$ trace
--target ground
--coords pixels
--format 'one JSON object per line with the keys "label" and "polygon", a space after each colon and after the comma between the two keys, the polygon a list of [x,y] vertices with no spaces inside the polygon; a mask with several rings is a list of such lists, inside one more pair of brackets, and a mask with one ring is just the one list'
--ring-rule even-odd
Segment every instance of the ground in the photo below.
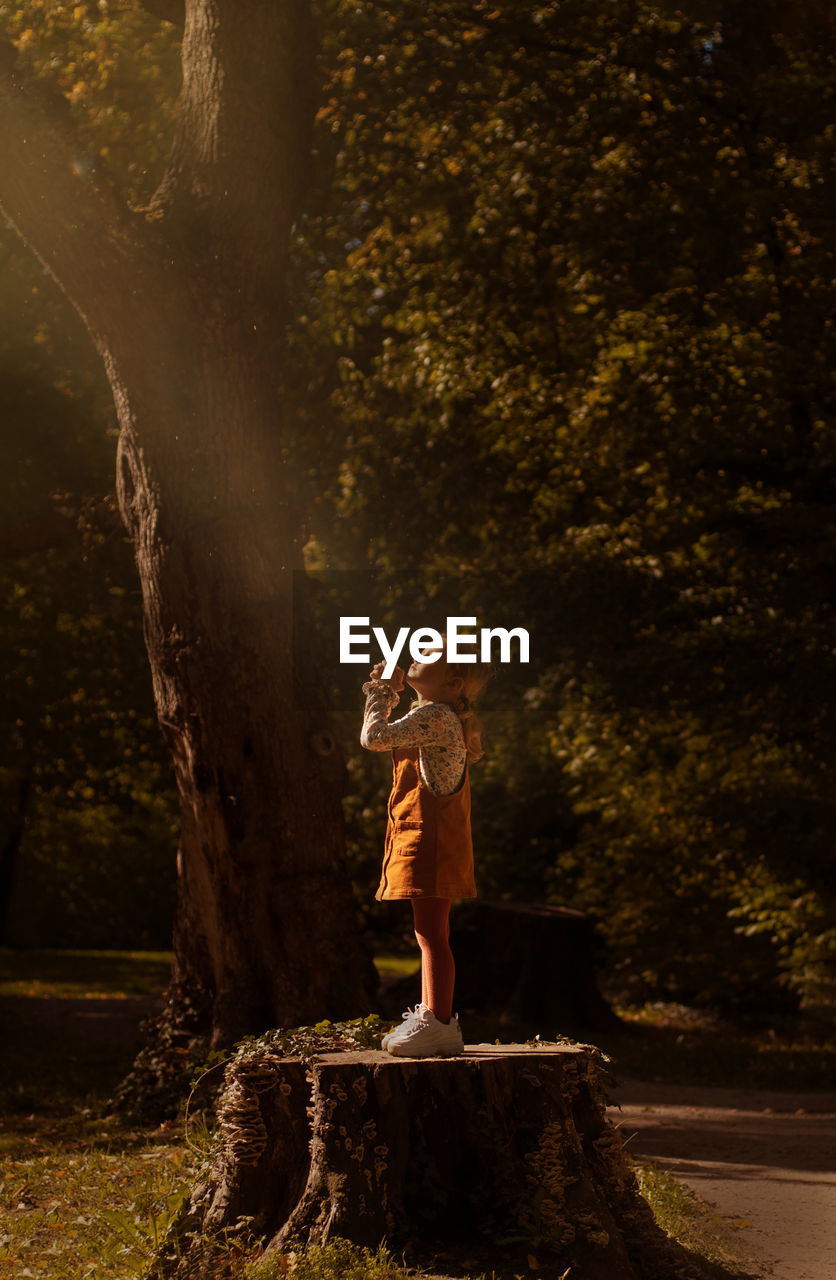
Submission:
{"label": "ground", "polygon": [[[5,1028],[0,1097],[7,1118],[0,1132],[0,1206],[8,1212],[6,1235],[0,1229],[0,1280],[26,1275],[47,1280],[126,1276],[165,1226],[198,1153],[190,1152],[177,1125],[150,1132],[112,1130],[96,1119],[96,1105],[126,1070],[142,1040],[141,1021],[158,1010],[170,957],[145,953],[0,952],[0,1020]],[[765,1275],[771,1259],[773,1280],[831,1280],[836,1200],[836,1096],[826,1091],[836,1077],[836,1049],[828,1029],[793,1028],[776,1035],[745,1033],[690,1011],[658,1006],[630,1015],[623,1033],[606,1036],[603,1048],[613,1055],[615,1071],[625,1077],[613,1091],[624,1107],[615,1114],[650,1186],[655,1176],[649,1159],[662,1171],[649,1196],[657,1214],[669,1204],[672,1232],[702,1255],[713,1256],[722,1271]],[[689,1204],[683,1216],[668,1169],[717,1206],[716,1213]],[[468,1041],[489,1039],[490,1028],[465,1023]],[[64,1263],[58,1250],[59,1238],[66,1241]],[[794,1093],[774,1087],[794,1084]]]}
{"label": "ground", "polygon": [[752,1089],[689,1086],[625,1078],[615,1093],[621,1108],[612,1112],[613,1121],[622,1127],[634,1156],[650,1159],[692,1188],[728,1222],[739,1225],[747,1250],[775,1280],[830,1280],[836,1255],[836,1093],[789,1093]]}

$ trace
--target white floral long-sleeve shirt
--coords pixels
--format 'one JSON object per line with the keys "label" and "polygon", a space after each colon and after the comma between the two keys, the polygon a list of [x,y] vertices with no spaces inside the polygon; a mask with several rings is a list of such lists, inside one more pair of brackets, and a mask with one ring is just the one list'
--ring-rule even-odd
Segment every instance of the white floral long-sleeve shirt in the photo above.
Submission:
{"label": "white floral long-sleeve shirt", "polygon": [[390,723],[389,718],[400,697],[386,681],[369,681],[362,686],[366,699],[364,719],[360,740],[362,746],[370,750],[383,751],[406,747],[417,747],[419,752],[419,770],[423,783],[436,795],[451,795],[461,784],[466,761],[466,751],[461,722],[454,709],[444,702],[419,703],[402,718]]}

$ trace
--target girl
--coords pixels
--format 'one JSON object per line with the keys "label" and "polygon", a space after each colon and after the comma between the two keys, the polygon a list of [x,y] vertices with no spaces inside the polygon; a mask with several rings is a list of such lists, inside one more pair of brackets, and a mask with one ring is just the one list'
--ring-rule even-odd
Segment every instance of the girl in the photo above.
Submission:
{"label": "girl", "polygon": [[[382,1047],[395,1055],[417,1057],[461,1054],[464,1046],[457,1016],[453,1016],[454,961],[449,944],[449,914],[452,898],[475,897],[470,817],[470,793],[467,762],[482,757],[478,722],[472,717],[471,704],[491,674],[488,663],[449,663],[442,654],[435,662],[413,662],[406,673],[399,667],[388,681],[381,678],[383,662],[372,669],[371,680],[362,686],[367,698],[360,745],[372,750],[393,750],[394,770],[381,881],[376,894],[377,900],[410,899],[422,964],[422,999],[415,1009],[404,1012],[402,1027],[382,1039]],[[388,723],[405,682],[419,694],[417,702],[404,718]]]}

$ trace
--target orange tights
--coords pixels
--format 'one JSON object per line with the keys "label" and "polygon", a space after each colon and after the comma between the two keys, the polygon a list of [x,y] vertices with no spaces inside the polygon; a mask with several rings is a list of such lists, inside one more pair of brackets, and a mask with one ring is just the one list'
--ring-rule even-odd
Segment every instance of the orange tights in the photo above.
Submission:
{"label": "orange tights", "polygon": [[422,1001],[442,1023],[449,1023],[452,1015],[452,1010],[455,970],[453,955],[449,945],[449,913],[452,899],[446,898],[422,897],[412,899],[415,935],[421,951],[422,965]]}

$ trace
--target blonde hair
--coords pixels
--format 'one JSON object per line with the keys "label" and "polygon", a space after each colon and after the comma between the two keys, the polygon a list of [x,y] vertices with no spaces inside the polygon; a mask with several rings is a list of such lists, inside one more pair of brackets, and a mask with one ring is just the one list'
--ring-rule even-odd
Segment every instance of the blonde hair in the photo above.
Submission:
{"label": "blonde hair", "polygon": [[[446,655],[447,635],[442,632],[445,651],[438,660],[444,662],[447,672],[453,676],[461,678],[463,687],[461,693],[451,705],[461,722],[467,757],[468,761],[476,761],[482,758],[484,754],[481,740],[482,726],[472,709],[473,702],[494,674],[494,668],[490,662],[449,662]],[[416,705],[420,705],[422,701],[420,693]]]}
{"label": "blonde hair", "polygon": [[[490,662],[448,662],[445,652],[444,660],[448,673],[461,679],[463,686],[461,694],[452,705],[461,722],[468,761],[478,761],[484,754],[481,739],[482,727],[471,706],[495,672]],[[443,638],[446,647],[447,638],[445,633]]]}

